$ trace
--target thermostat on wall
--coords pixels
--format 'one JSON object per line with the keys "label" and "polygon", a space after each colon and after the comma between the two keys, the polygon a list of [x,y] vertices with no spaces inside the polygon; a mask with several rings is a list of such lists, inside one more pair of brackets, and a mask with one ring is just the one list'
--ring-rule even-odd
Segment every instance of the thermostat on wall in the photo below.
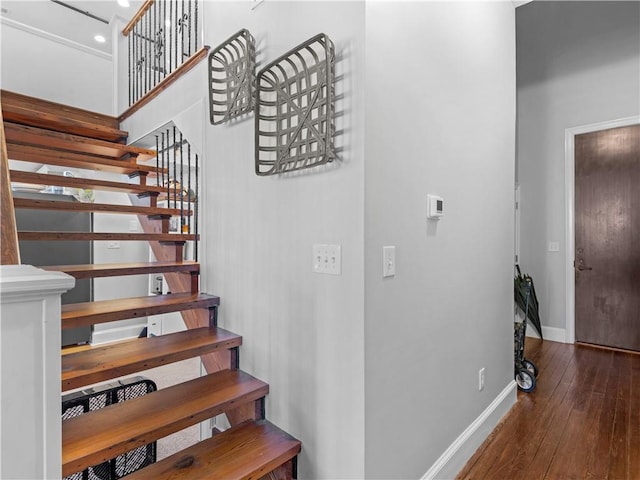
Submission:
{"label": "thermostat on wall", "polygon": [[429,194],[427,197],[427,201],[428,213],[427,217],[431,219],[438,219],[444,215],[444,209],[443,205],[444,203],[443,198],[438,196]]}

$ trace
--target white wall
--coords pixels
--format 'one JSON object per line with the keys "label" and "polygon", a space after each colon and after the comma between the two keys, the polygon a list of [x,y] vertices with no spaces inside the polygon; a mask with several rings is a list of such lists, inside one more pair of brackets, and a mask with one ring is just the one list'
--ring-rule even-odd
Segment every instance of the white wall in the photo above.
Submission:
{"label": "white wall", "polygon": [[[513,382],[513,200],[515,120],[515,49],[514,10],[511,2],[369,2],[366,13],[365,271],[366,275],[365,316],[366,478],[420,478],[477,417]],[[426,220],[426,201],[428,192],[444,197],[445,215],[439,222]],[[382,246],[396,246],[396,277],[382,279]],[[472,450],[455,458],[439,479],[455,475]],[[478,392],[478,369],[486,368],[486,386]],[[516,400],[512,389],[496,419]],[[484,425],[480,441],[494,425]]]}
{"label": "white wall", "polygon": [[[106,114],[113,114],[113,72],[111,58],[101,52],[91,53],[86,48],[82,49],[72,47],[69,42],[58,41],[51,36],[38,34],[39,31],[19,29],[15,24],[3,21],[0,29],[1,49],[1,88],[23,94]],[[33,8],[38,8],[35,0]]]}
{"label": "white wall", "polygon": [[[518,79],[518,180],[521,186],[521,268],[533,276],[540,303],[542,325],[556,330],[562,340],[565,328],[565,224],[566,220],[565,207],[564,151],[565,129],[589,124],[632,116],[640,114],[640,4],[636,2],[534,2],[517,9]],[[547,243],[556,240],[561,244],[561,252],[547,252]]]}
{"label": "white wall", "polygon": [[[299,462],[299,478],[362,478],[364,474],[364,301],[363,226],[364,194],[363,119],[364,2],[265,2],[253,11],[251,2],[208,2],[204,4],[205,43],[215,47],[242,28],[247,28],[256,37],[259,63],[264,65],[317,33],[324,32],[334,41],[337,55],[338,93],[347,95],[336,107],[345,113],[338,120],[337,130],[346,130],[336,141],[345,149],[342,159],[325,168],[283,177],[257,177],[254,172],[254,115],[230,125],[214,127],[208,124],[208,111],[204,112],[205,149],[202,240],[203,290],[221,296],[220,325],[244,336],[240,367],[271,384],[267,404],[267,418],[304,442]],[[124,123],[135,139],[203,100],[208,102],[206,68],[203,63],[153,103]],[[330,276],[311,273],[313,243],[333,243],[342,245],[342,276]]]}

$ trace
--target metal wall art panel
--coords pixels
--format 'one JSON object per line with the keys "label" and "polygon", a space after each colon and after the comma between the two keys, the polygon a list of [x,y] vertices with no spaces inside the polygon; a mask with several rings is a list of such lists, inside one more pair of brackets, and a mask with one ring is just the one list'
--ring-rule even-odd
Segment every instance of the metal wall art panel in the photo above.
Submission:
{"label": "metal wall art panel", "polygon": [[214,126],[254,110],[255,80],[255,42],[248,30],[242,29],[212,51],[209,56],[209,91],[210,121]]}
{"label": "metal wall art panel", "polygon": [[335,86],[335,56],[333,42],[324,34],[318,34],[264,67],[257,75],[255,130],[255,174],[263,176],[284,173],[313,167],[330,162],[335,158],[334,146]]}

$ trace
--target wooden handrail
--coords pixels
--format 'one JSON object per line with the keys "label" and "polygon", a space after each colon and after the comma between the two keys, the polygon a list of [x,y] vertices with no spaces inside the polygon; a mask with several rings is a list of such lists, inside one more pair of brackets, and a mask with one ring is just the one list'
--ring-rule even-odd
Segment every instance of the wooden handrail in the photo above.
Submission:
{"label": "wooden handrail", "polygon": [[126,36],[131,32],[136,24],[144,15],[149,8],[154,4],[155,0],[146,0],[146,1],[136,14],[125,27],[122,32],[123,35]]}
{"label": "wooden handrail", "polygon": [[13,265],[20,264],[20,260],[17,231],[10,179],[9,174],[9,166],[3,118],[0,110],[0,139],[1,147],[0,190],[0,221],[1,227],[0,264],[5,265]]}
{"label": "wooden handrail", "polygon": [[204,46],[194,54],[174,71],[166,77],[152,89],[118,117],[119,122],[121,122],[130,116],[148,103],[178,79],[193,68],[202,60],[207,57],[210,46]]}

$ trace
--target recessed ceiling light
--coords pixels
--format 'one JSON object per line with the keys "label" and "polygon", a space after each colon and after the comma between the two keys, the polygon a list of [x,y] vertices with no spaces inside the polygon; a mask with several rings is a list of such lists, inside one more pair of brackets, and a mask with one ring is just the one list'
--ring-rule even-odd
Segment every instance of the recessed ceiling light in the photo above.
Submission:
{"label": "recessed ceiling light", "polygon": [[129,0],[117,0],[117,3],[121,6],[126,8],[130,6]]}
{"label": "recessed ceiling light", "polygon": [[103,36],[98,34],[94,36],[94,40],[99,43],[104,43],[106,42],[106,38]]}

